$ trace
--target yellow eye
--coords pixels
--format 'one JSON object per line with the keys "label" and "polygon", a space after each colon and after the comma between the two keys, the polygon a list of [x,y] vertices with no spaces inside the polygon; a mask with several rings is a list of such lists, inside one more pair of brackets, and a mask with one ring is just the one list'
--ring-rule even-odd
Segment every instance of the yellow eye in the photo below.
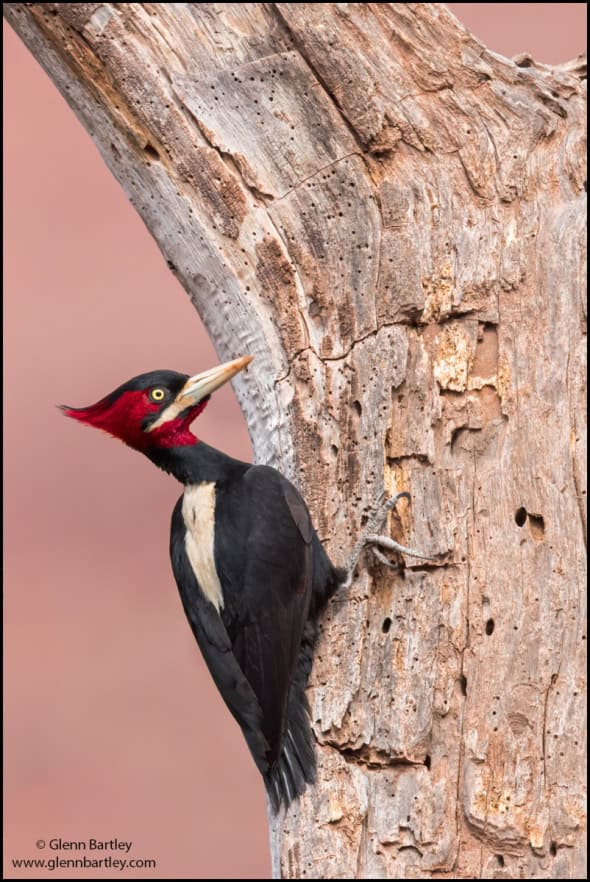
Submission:
{"label": "yellow eye", "polygon": [[162,401],[165,397],[165,391],[161,388],[155,388],[150,391],[150,396],[152,400],[158,402]]}

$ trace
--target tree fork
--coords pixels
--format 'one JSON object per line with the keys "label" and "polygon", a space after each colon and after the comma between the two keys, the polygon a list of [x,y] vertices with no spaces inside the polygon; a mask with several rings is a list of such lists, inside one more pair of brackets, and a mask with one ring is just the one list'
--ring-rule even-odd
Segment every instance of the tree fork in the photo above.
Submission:
{"label": "tree fork", "polygon": [[396,573],[367,554],[349,591],[336,596],[325,617],[309,688],[318,754],[318,784],[271,829],[274,874],[289,878],[531,877],[583,878],[584,807],[585,529],[585,62],[545,66],[524,55],[510,61],[490,52],[440,4],[4,4],[5,15],[83,122],[203,319],[222,360],[253,353],[257,360],[236,384],[258,461],[276,465],[300,486],[333,561],[344,563],[382,493],[411,492],[413,505],[392,513],[389,526],[395,539],[433,556],[434,564],[408,557]]}

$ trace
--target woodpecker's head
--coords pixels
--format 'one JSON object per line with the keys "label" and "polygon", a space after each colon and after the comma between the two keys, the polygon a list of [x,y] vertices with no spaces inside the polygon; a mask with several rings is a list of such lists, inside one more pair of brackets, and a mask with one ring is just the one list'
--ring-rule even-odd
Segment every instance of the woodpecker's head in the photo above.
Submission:
{"label": "woodpecker's head", "polygon": [[246,356],[223,364],[192,377],[172,371],[163,370],[142,374],[123,384],[97,403],[85,408],[60,407],[67,416],[110,433],[135,449],[145,451],[156,448],[168,448],[197,443],[197,438],[190,432],[189,425],[204,409],[212,393],[228,381],[252,361],[253,356]]}

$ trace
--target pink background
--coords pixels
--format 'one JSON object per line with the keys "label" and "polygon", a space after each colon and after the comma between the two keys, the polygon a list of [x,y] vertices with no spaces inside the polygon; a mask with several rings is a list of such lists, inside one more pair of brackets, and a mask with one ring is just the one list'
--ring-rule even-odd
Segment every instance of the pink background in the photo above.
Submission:
{"label": "pink background", "polygon": [[[157,870],[83,872],[84,876],[131,878],[253,878],[270,876],[263,787],[239,731],[215,691],[184,618],[168,561],[169,517],[180,488],[175,482],[118,442],[63,419],[54,404],[87,405],[136,373],[163,367],[194,373],[216,363],[215,353],[189,300],[167,269],[159,251],[69,108],[11,30],[5,26],[5,347],[6,729],[6,878],[40,878],[43,870],[13,870],[10,859],[57,856],[48,848],[36,849],[36,839],[132,839],[130,857],[157,859]],[[565,61],[584,50],[586,4],[468,4],[449,4],[454,13],[492,49],[507,55],[526,50],[547,64]],[[198,424],[202,438],[235,456],[249,458],[249,437],[230,388],[220,391]],[[44,873],[52,878],[80,877],[83,870]],[[61,858],[84,854],[61,851]]]}

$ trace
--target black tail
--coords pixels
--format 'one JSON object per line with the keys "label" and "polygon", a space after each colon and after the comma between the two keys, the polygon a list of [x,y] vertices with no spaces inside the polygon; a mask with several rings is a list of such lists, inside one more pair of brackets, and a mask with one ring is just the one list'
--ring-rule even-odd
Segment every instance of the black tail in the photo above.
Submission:
{"label": "black tail", "polygon": [[347,572],[332,565],[316,535],[314,535],[314,565],[313,588],[309,617],[304,629],[296,671],[289,695],[287,726],[278,760],[264,776],[266,788],[273,811],[277,814],[282,803],[286,807],[304,792],[307,783],[314,783],[316,779],[316,768],[313,735],[310,722],[310,708],[305,692],[313,660],[313,654],[318,631],[315,619],[337,587],[346,580]]}
{"label": "black tail", "polygon": [[305,790],[306,784],[314,782],[316,771],[313,738],[310,723],[310,710],[305,691],[311,665],[316,632],[313,622],[308,622],[305,627],[298,663],[289,696],[287,726],[278,760],[264,776],[265,784],[273,811],[277,814],[282,803],[286,807]]}

